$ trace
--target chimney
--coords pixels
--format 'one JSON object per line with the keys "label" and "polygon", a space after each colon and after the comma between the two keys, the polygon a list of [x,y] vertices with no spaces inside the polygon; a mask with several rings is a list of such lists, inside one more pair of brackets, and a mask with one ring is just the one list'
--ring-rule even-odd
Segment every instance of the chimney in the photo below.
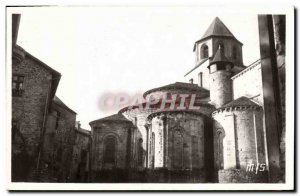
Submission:
{"label": "chimney", "polygon": [[20,19],[21,15],[19,14],[12,14],[12,42],[13,46],[16,44],[17,40],[19,27]]}

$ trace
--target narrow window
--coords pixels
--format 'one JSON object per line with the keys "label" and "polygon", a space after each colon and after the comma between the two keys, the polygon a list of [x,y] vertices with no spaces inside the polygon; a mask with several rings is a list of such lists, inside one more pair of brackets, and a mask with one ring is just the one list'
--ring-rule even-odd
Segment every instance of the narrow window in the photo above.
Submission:
{"label": "narrow window", "polygon": [[199,86],[202,87],[203,87],[203,82],[202,84],[203,80],[203,74],[201,71],[198,75],[199,81]]}
{"label": "narrow window", "polygon": [[224,52],[225,50],[224,44],[223,43],[219,43],[218,46],[219,49],[220,47],[220,50]]}
{"label": "narrow window", "polygon": [[138,154],[138,166],[142,167],[143,165],[143,147],[142,146],[143,140],[140,138],[138,141],[138,150],[137,148]]}
{"label": "narrow window", "polygon": [[193,79],[190,79],[189,81],[192,85],[193,83]]}
{"label": "narrow window", "polygon": [[155,134],[156,133],[152,132],[152,145],[151,147],[152,159],[151,163],[152,161],[152,168],[154,168],[155,164]]}
{"label": "narrow window", "polygon": [[109,136],[105,139],[104,146],[104,155],[103,159],[105,164],[111,164],[115,165],[115,161],[117,160],[115,160],[116,150],[116,143],[117,145],[116,138],[113,136]]}
{"label": "narrow window", "polygon": [[217,147],[218,156],[219,168],[222,169],[223,169],[223,140],[224,136],[221,130],[219,129],[217,132],[217,139],[218,149]]}
{"label": "narrow window", "polygon": [[201,59],[208,58],[208,46],[205,44],[204,43],[201,47],[200,57]]}
{"label": "narrow window", "polygon": [[200,164],[199,166],[200,161],[199,163],[199,157],[198,138],[196,136],[192,136],[192,168],[199,168]]}
{"label": "narrow window", "polygon": [[174,153],[173,162],[173,167],[176,169],[182,169],[183,167],[183,138],[181,132],[178,130],[177,129],[174,133],[173,140],[173,155]]}
{"label": "narrow window", "polygon": [[57,130],[59,125],[59,121],[60,119],[61,113],[57,111],[56,120],[55,129]]}
{"label": "narrow window", "polygon": [[232,57],[235,61],[237,58],[237,49],[234,45],[232,51]]}
{"label": "narrow window", "polygon": [[22,96],[24,89],[24,84],[23,86],[24,80],[24,76],[17,75],[13,75],[12,80],[12,96]]}

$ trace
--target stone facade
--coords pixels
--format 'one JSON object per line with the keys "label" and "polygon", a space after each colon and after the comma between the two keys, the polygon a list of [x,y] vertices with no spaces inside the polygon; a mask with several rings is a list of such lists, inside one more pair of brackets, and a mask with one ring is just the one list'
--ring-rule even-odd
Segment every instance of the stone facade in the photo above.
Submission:
{"label": "stone facade", "polygon": [[[100,182],[104,180],[113,181],[126,181],[125,177],[130,168],[136,166],[136,150],[137,138],[140,137],[134,125],[128,120],[120,114],[117,114],[112,116],[97,120],[90,123],[92,128],[92,132],[91,161],[91,180],[94,182]],[[120,176],[115,176],[116,171]]]}
{"label": "stone facade", "polygon": [[75,131],[76,133],[75,139],[75,143],[73,147],[73,154],[71,168],[71,181],[74,182],[88,182],[89,180],[90,160],[90,155],[91,149],[90,151],[91,145],[91,131],[86,130],[81,128],[79,120],[76,125]]}
{"label": "stone facade", "polygon": [[40,166],[48,169],[49,173],[52,177],[54,181],[61,182],[69,182],[71,175],[70,165],[72,165],[72,161],[73,147],[75,144],[75,129],[76,113],[65,105],[58,97],[54,97],[52,101],[50,110],[48,114],[46,131],[44,136],[43,145],[43,162],[45,165]]}
{"label": "stone facade", "polygon": [[[12,67],[12,123],[13,135],[12,142],[13,143],[12,150],[13,167],[12,170],[12,179],[17,181],[20,180],[33,180],[31,176],[34,169],[38,166],[41,151],[41,139],[44,133],[46,126],[46,122],[51,100],[54,96],[57,84],[55,80],[59,81],[60,77],[59,73],[53,70],[21,48],[15,44],[14,48],[18,53],[13,52]],[[22,166],[16,165],[13,165],[22,162],[23,157],[26,160]],[[23,172],[28,173],[23,175]],[[21,56],[18,54],[22,54],[22,59]]]}
{"label": "stone facade", "polygon": [[[127,169],[131,173],[119,172],[126,182],[205,182],[236,183],[255,183],[270,182],[269,164],[267,155],[266,134],[264,122],[265,117],[261,65],[260,59],[247,67],[243,65],[242,45],[217,17],[205,33],[203,37],[195,43],[194,48],[196,66],[184,76],[185,83],[178,82],[150,90],[144,93],[145,100],[151,96],[169,99],[168,108],[163,108],[164,101],[160,100],[149,108],[143,109],[149,102],[142,103],[139,105],[127,107],[119,111],[119,115],[125,117],[130,123],[123,124],[118,120],[107,121],[106,118],[91,122],[93,139],[93,161],[94,169],[91,173],[96,174],[107,169],[113,172],[112,168],[103,168],[104,136],[110,134],[117,138],[117,159],[119,163],[114,165],[119,169],[124,169],[124,157],[133,156]],[[173,95],[182,95],[186,93],[190,99],[192,94],[196,95],[195,104],[201,108],[194,110],[182,109],[177,99],[173,99]],[[123,138],[129,138],[131,132],[137,133],[133,139],[126,141],[128,151],[124,151],[125,146],[119,138],[123,133]],[[102,178],[103,181],[115,181],[110,178]],[[131,122],[134,131],[127,127]],[[175,107],[171,108],[173,100]],[[131,150],[134,145],[135,153]],[[187,101],[184,105],[188,105],[189,99]]]}
{"label": "stone facade", "polygon": [[245,96],[252,100],[261,105],[263,105],[263,97],[262,90],[263,92],[262,83],[262,78],[261,65],[260,60],[257,60],[257,61],[248,66],[247,68],[232,77],[233,89],[233,98],[234,100],[239,98],[243,96]]}
{"label": "stone facade", "polygon": [[70,168],[74,143],[76,113],[66,106],[55,94],[61,77],[60,73],[48,66],[16,44],[20,15],[12,14],[13,22],[12,69],[12,150],[11,148],[12,160],[11,176],[13,182],[65,182],[69,181],[70,173]]}
{"label": "stone facade", "polygon": [[259,105],[255,105],[255,103],[250,103],[252,104],[242,106],[239,104],[226,107],[219,109],[212,114],[215,121],[214,128],[214,143],[216,151],[215,152],[215,163],[220,163],[215,165],[221,169],[241,169],[246,170],[247,166],[251,164],[255,164],[259,163],[266,164],[266,158],[264,149],[263,132],[262,113],[262,109]]}

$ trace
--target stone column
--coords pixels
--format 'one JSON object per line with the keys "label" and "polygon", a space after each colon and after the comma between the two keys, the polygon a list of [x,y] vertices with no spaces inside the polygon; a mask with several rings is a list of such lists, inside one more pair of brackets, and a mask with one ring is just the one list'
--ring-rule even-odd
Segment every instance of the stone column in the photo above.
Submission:
{"label": "stone column", "polygon": [[223,156],[224,156],[223,161],[224,159],[224,169],[237,169],[238,164],[237,157],[237,153],[236,155],[237,149],[236,136],[235,121],[235,117],[233,113],[232,115],[228,115],[226,116],[226,120],[228,123],[227,128],[226,126],[225,133],[226,137],[224,139],[224,144],[223,142],[224,147]]}

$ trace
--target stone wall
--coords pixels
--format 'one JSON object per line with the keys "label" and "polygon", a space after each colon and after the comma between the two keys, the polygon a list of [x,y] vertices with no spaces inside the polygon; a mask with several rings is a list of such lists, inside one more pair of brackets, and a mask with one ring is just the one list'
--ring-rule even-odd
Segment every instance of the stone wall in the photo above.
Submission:
{"label": "stone wall", "polygon": [[150,164],[146,161],[150,160],[150,157],[147,157],[147,155],[146,151],[148,150],[147,147],[147,131],[145,126],[147,125],[147,116],[153,112],[155,111],[150,109],[146,110],[141,110],[138,108],[134,108],[136,109],[129,109],[123,112],[122,114],[129,120],[137,127],[136,135],[136,139],[134,140],[138,141],[140,138],[143,141],[142,146],[145,153],[143,155],[143,168],[145,168]]}
{"label": "stone wall", "polygon": [[133,131],[132,136],[136,136],[136,129],[135,131],[131,125],[130,127],[127,123],[115,122],[104,122],[102,123],[97,123],[93,125],[92,130],[92,142],[93,140],[92,149],[92,168],[90,168],[94,171],[98,171],[106,169],[113,169],[111,168],[105,168],[103,164],[104,144],[105,138],[109,136],[113,136],[116,140],[116,162],[114,166],[115,168],[124,169],[126,168],[127,145],[128,141],[127,142],[129,130]]}
{"label": "stone wall", "polygon": [[[151,120],[151,125],[149,137],[150,143],[150,149],[154,149],[149,151],[151,157],[153,157],[149,164],[154,166],[152,169],[156,170],[162,168],[168,170],[167,175],[169,176],[166,181],[171,181],[176,179],[176,171],[179,171],[178,175],[182,177],[177,179],[179,180],[185,178],[184,172],[193,171],[198,174],[192,178],[187,177],[189,181],[206,182],[205,159],[205,136],[204,129],[205,123],[204,118],[200,115],[176,112],[172,113],[165,112],[160,115],[154,116]],[[161,175],[166,172],[153,171],[151,174]],[[155,146],[155,148],[151,148],[151,144]]]}
{"label": "stone wall", "polygon": [[[23,181],[31,181],[34,179],[29,179],[31,175],[31,171],[37,166],[38,148],[44,124],[46,120],[46,112],[49,101],[47,97],[50,96],[51,82],[52,74],[42,66],[36,60],[29,57],[30,56],[25,56],[25,51],[23,51],[24,59],[13,60],[12,69],[12,74],[24,76],[24,83],[22,96],[12,96],[12,121],[17,124],[18,136],[21,140],[17,141],[23,143],[19,145],[25,148],[20,151],[16,145],[12,145],[12,180]],[[18,176],[22,171],[28,173],[23,175],[22,177]],[[16,157],[22,153],[23,158]]]}
{"label": "stone wall", "polygon": [[60,105],[53,101],[48,115],[47,125],[44,139],[43,148],[43,159],[44,163],[48,165],[50,171],[57,181],[62,182],[66,182],[70,180],[71,176],[71,167],[72,161],[73,147],[75,143],[75,131],[76,113],[69,110]]}
{"label": "stone wall", "polygon": [[201,65],[189,73],[184,76],[184,81],[188,83],[190,82],[190,79],[193,79],[193,83],[196,84],[198,84],[201,88],[199,78],[199,73],[202,73],[202,87],[209,90],[210,89],[209,74],[209,69],[207,68],[209,64],[209,60],[208,60]]}
{"label": "stone wall", "polygon": [[240,97],[245,96],[256,102],[261,105],[263,105],[262,83],[262,79],[261,66],[260,61],[257,61],[245,69],[234,76],[232,77],[233,89],[233,100],[234,100]]}
{"label": "stone wall", "polygon": [[[221,169],[246,169],[249,164],[267,164],[265,156],[264,143],[263,125],[262,116],[262,109],[257,107],[249,108],[238,107],[233,109],[232,108],[226,109],[221,110],[213,113],[213,117],[216,121],[214,124],[214,145],[216,150],[215,153],[215,163],[219,163],[218,168]],[[221,165],[220,160],[224,162]],[[224,155],[221,158],[220,155]],[[221,145],[221,147],[217,146]]]}
{"label": "stone wall", "polygon": [[267,171],[258,171],[257,174],[254,170],[254,172],[248,172],[244,170],[240,169],[233,169],[229,170],[221,170],[218,172],[219,176],[219,183],[267,183],[268,181],[268,176]]}
{"label": "stone wall", "polygon": [[[232,101],[232,81],[230,78],[232,75],[233,74],[229,71],[223,70],[219,70],[212,73],[210,75],[210,84],[211,82],[210,89],[210,97],[211,103],[217,107],[217,108],[231,101]],[[215,66],[217,65],[211,65],[211,69]]]}
{"label": "stone wall", "polygon": [[86,182],[90,179],[88,179],[89,175],[89,170],[90,150],[91,140],[89,134],[83,133],[79,131],[76,128],[76,136],[75,143],[73,147],[73,152],[71,174],[71,180],[75,182]]}

